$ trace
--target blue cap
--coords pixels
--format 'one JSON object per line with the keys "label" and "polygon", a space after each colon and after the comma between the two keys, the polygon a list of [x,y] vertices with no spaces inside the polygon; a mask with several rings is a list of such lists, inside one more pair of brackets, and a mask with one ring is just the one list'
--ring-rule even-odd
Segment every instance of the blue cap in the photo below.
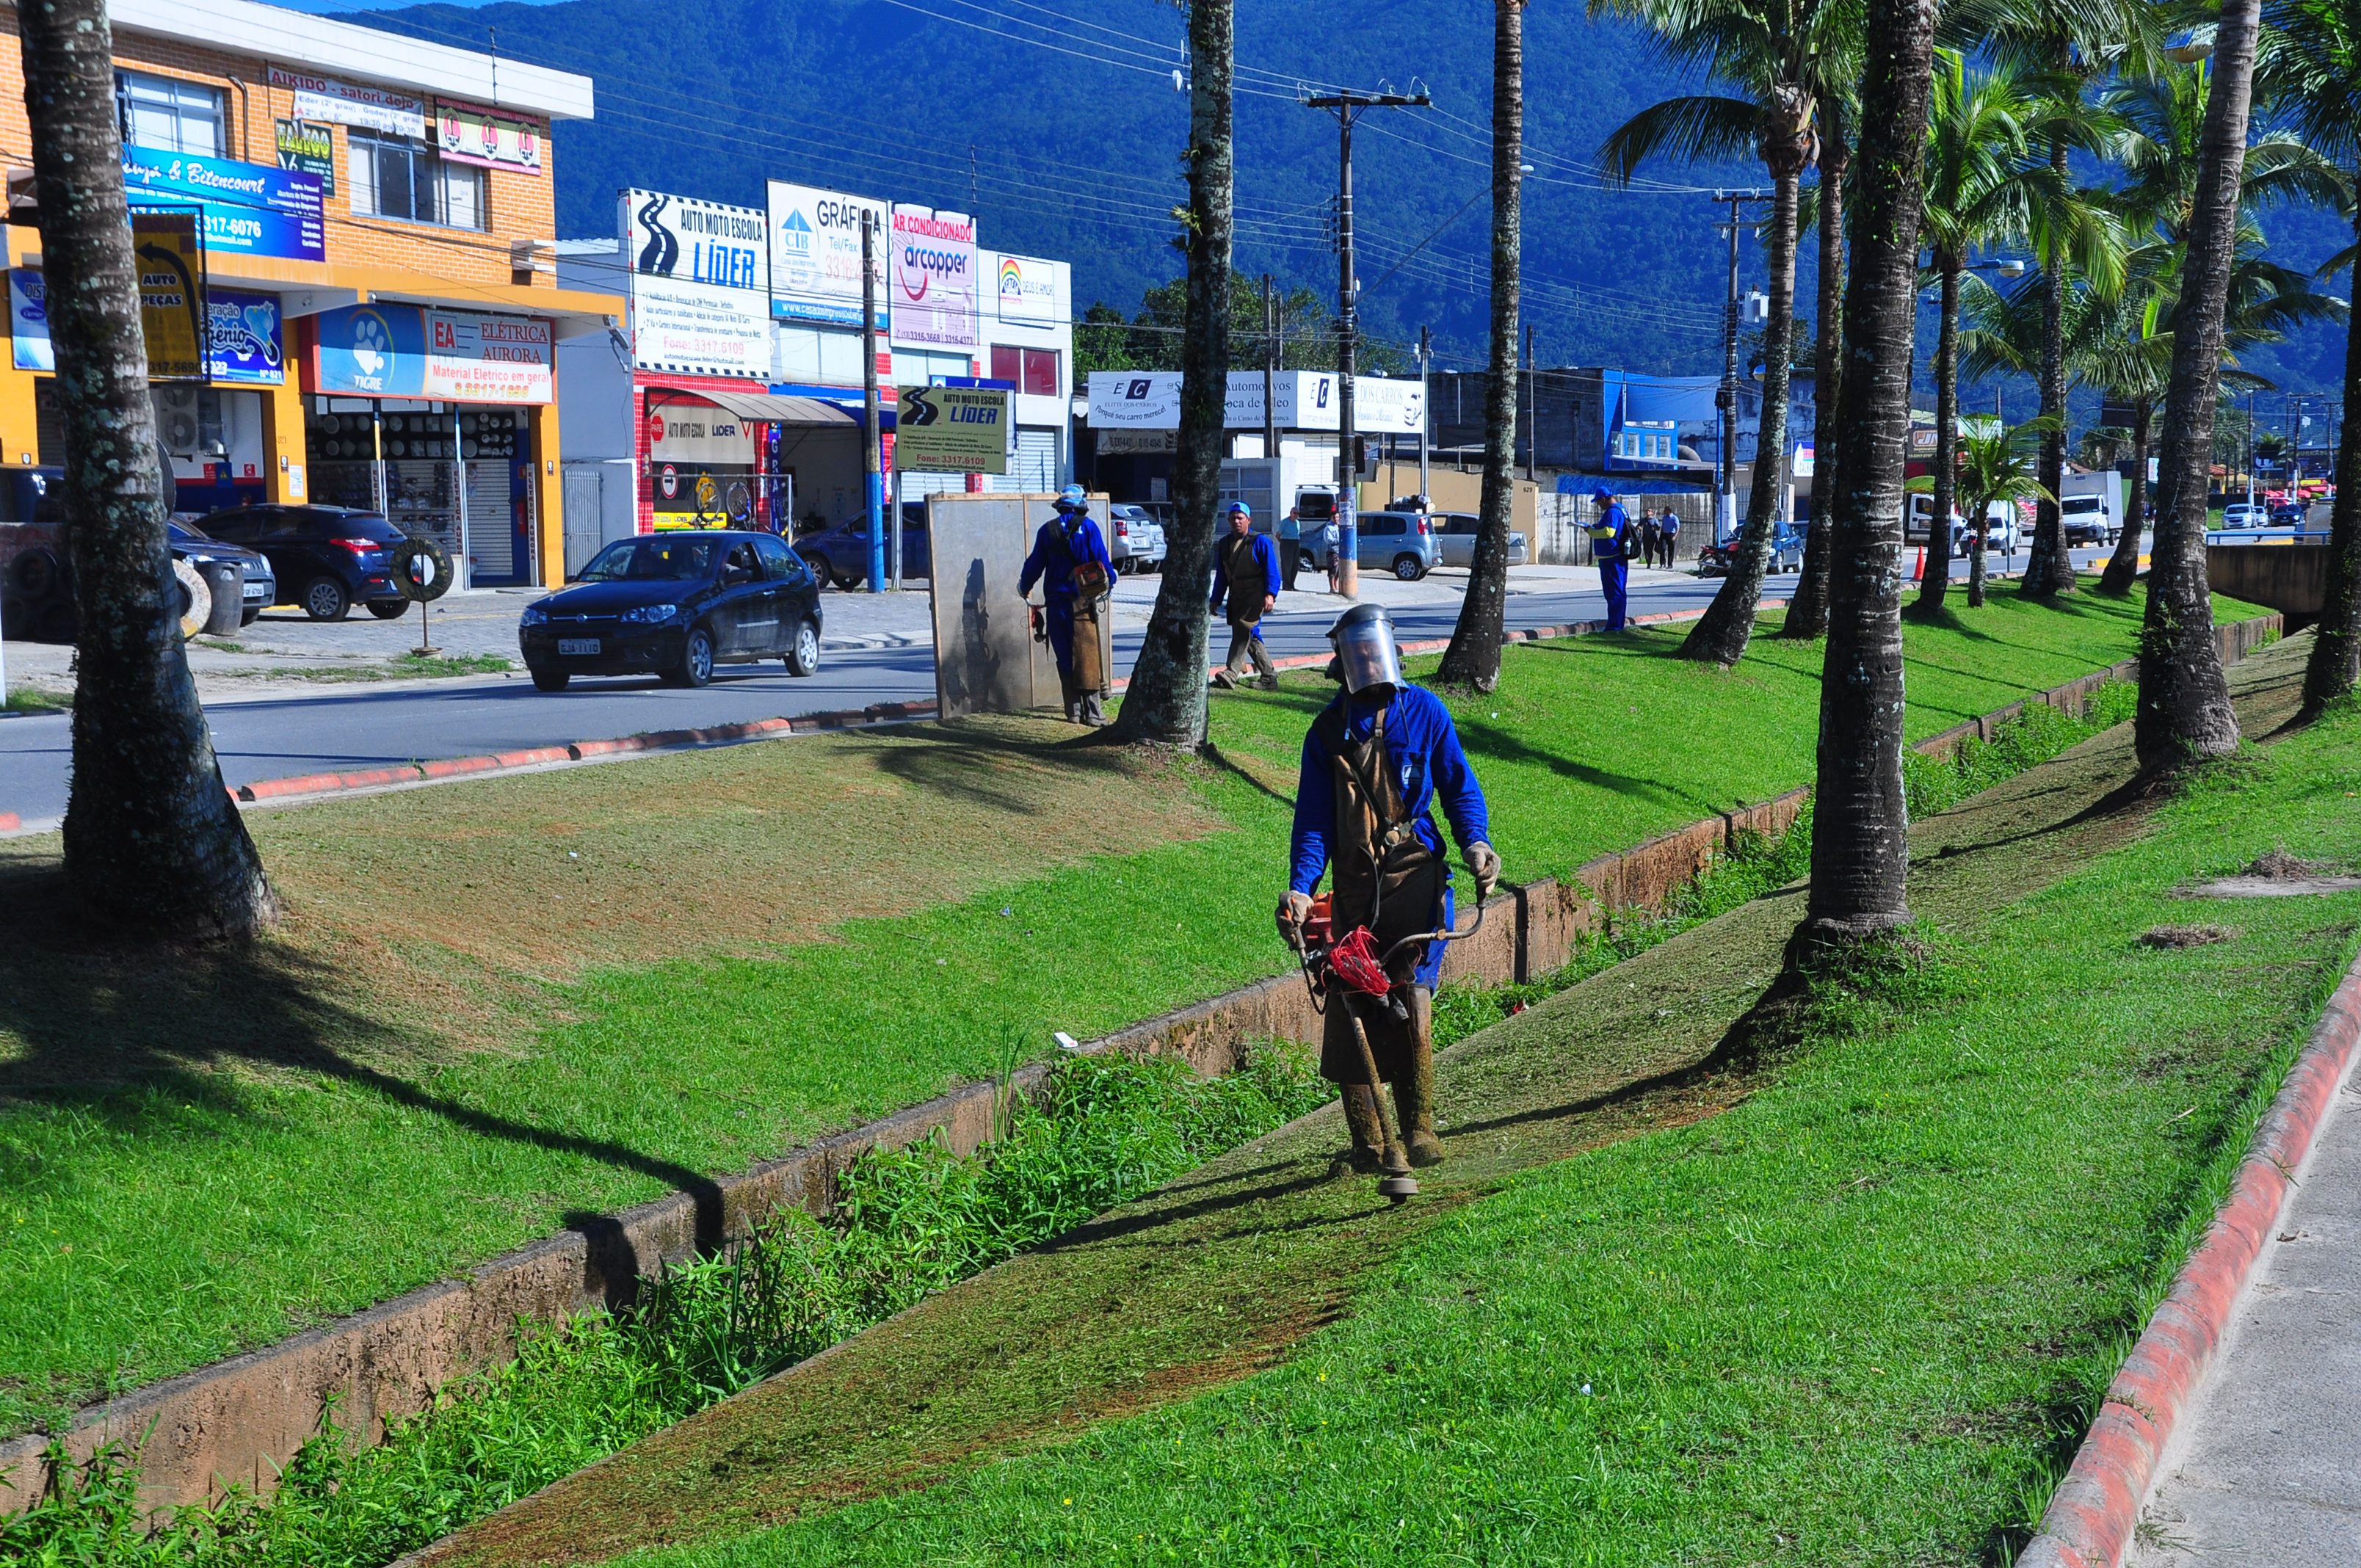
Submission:
{"label": "blue cap", "polygon": [[1603,504],[1611,502],[1611,497],[1609,491],[1602,486],[1594,488],[1592,499]]}
{"label": "blue cap", "polygon": [[1250,507],[1241,500],[1232,500],[1224,510],[1224,515],[1243,515],[1251,520],[1252,514]]}
{"label": "blue cap", "polygon": [[1070,485],[1063,489],[1056,503],[1062,508],[1081,509],[1086,505],[1087,498],[1083,488],[1079,485]]}

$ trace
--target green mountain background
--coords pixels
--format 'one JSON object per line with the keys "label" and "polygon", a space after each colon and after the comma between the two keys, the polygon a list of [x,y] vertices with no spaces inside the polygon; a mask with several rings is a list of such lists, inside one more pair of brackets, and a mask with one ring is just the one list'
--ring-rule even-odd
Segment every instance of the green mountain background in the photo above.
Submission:
{"label": "green mountain background", "polygon": [[[1133,313],[1145,291],[1180,271],[1171,210],[1184,199],[1179,163],[1187,104],[1169,75],[1182,44],[1180,11],[1169,0],[1100,0],[1056,7],[1084,27],[1009,0],[966,7],[949,0],[604,0],[432,5],[362,13],[314,0],[355,21],[593,75],[598,118],[555,129],[559,228],[567,238],[614,232],[616,190],[636,185],[759,206],[765,178],[783,178],[977,213],[985,244],[1072,261],[1078,308],[1100,301]],[[1488,0],[1246,0],[1238,6],[1238,266],[1334,298],[1335,266],[1323,228],[1334,192],[1338,141],[1334,116],[1296,103],[1298,81],[1430,89],[1437,108],[1371,113],[1356,132],[1356,190],[1367,330],[1402,345],[1432,326],[1441,366],[1480,365],[1484,337],[1492,6]],[[1606,364],[1668,374],[1715,370],[1726,264],[1709,188],[1760,181],[1758,167],[1649,169],[1642,189],[1611,191],[1596,176],[1596,152],[1607,133],[1643,104],[1699,84],[1660,61],[1642,35],[1555,0],[1527,11],[1527,308],[1543,365]],[[2342,329],[2316,328],[2247,359],[2292,392],[2334,392],[2341,382]],[[2312,266],[2344,243],[2342,220],[2322,210],[2267,214],[2275,255],[2290,265]],[[1762,255],[1750,239],[1741,260],[1743,285],[1761,283]],[[1806,244],[1798,310],[1809,316],[1813,248]],[[2020,385],[2006,392],[2012,417],[2032,394]]]}

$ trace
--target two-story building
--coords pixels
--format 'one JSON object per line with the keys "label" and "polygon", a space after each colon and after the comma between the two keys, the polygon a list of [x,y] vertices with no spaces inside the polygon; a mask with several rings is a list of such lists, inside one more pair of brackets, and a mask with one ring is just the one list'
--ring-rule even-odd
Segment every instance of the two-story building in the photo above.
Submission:
{"label": "two-story building", "polygon": [[[177,510],[193,514],[242,501],[310,501],[368,508],[464,556],[470,584],[556,582],[562,574],[564,513],[557,473],[556,343],[607,333],[624,307],[609,293],[560,289],[555,272],[551,124],[593,115],[589,78],[245,0],[112,0],[126,181],[134,212],[192,213],[201,226],[208,339],[203,375],[156,383],[159,428],[177,480]],[[61,463],[37,226],[19,220],[7,226],[11,349],[0,374],[0,457],[12,466]],[[8,166],[11,214],[34,208],[21,50],[13,11],[0,15],[0,155]]]}

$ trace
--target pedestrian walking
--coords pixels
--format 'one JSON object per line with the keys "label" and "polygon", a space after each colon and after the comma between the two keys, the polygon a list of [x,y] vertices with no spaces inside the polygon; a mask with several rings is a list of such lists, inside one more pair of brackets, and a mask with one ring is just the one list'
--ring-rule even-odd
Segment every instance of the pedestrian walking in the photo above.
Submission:
{"label": "pedestrian walking", "polygon": [[1303,743],[1292,831],[1289,884],[1277,914],[1283,938],[1301,929],[1324,872],[1331,879],[1333,931],[1344,935],[1364,927],[1372,935],[1401,1007],[1336,986],[1328,992],[1320,1072],[1339,1088],[1352,1146],[1343,1159],[1363,1173],[1378,1169],[1385,1139],[1376,1094],[1354,1032],[1356,1017],[1380,1083],[1390,1083],[1409,1162],[1422,1168],[1440,1163],[1446,1154],[1435,1129],[1431,1002],[1444,948],[1440,942],[1397,944],[1420,933],[1454,927],[1453,897],[1443,837],[1431,814],[1438,799],[1481,902],[1498,884],[1502,865],[1489,840],[1487,804],[1447,709],[1435,696],[1403,678],[1389,612],[1367,604],[1347,611],[1328,635],[1338,657],[1331,670],[1345,688],[1314,720]]}
{"label": "pedestrian walking", "polygon": [[1661,523],[1657,516],[1642,508],[1638,527],[1644,566],[1652,568],[1655,565],[1662,541]]}
{"label": "pedestrian walking", "polygon": [[1279,522],[1279,533],[1281,576],[1285,591],[1294,593],[1301,559],[1301,523],[1296,508],[1290,507]]}
{"label": "pedestrian walking", "polygon": [[1233,688],[1250,665],[1263,690],[1278,689],[1278,674],[1259,634],[1259,620],[1274,607],[1280,586],[1280,569],[1272,540],[1253,531],[1250,508],[1242,501],[1232,501],[1226,510],[1231,531],[1217,546],[1210,607],[1224,614],[1233,636],[1224,664],[1213,674],[1214,685]]}
{"label": "pedestrian walking", "polygon": [[1020,577],[1020,593],[1028,595],[1038,580],[1043,587],[1044,604],[1040,612],[1060,673],[1067,720],[1096,728],[1108,723],[1102,707],[1108,683],[1100,630],[1101,607],[1111,592],[1115,570],[1097,524],[1088,516],[1086,492],[1079,485],[1068,487],[1055,503],[1056,517],[1041,525]]}
{"label": "pedestrian walking", "polygon": [[1668,570],[1676,566],[1677,543],[1681,521],[1679,515],[1668,503],[1663,512],[1662,526],[1664,564]]}
{"label": "pedestrian walking", "polygon": [[1600,510],[1587,530],[1606,605],[1608,632],[1619,632],[1624,629],[1628,597],[1628,556],[1634,530],[1622,506],[1602,486],[1594,490],[1593,500]]}

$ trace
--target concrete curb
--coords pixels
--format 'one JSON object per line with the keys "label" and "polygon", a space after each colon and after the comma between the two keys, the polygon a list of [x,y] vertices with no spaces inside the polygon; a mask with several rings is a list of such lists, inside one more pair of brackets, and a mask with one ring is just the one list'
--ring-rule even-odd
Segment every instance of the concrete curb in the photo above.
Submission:
{"label": "concrete curb", "polygon": [[[449,1379],[512,1355],[517,1319],[550,1320],[627,1299],[638,1276],[741,1240],[757,1221],[791,1203],[822,1215],[832,1206],[836,1173],[866,1147],[901,1146],[939,1134],[956,1152],[970,1153],[989,1135],[995,1086],[984,1081],[619,1213],[596,1216],[444,1280],[283,1341],[82,1409],[64,1439],[71,1457],[84,1462],[102,1442],[142,1442],[140,1499],[150,1510],[212,1500],[228,1481],[267,1495],[297,1447],[317,1431],[323,1398],[335,1396],[346,1429],[373,1442],[387,1421],[421,1409]],[[1741,831],[1781,834],[1795,823],[1811,793],[1800,786],[1765,803],[1745,804],[1579,867],[1569,876],[1501,890],[1480,938],[1447,948],[1443,978],[1523,981],[1564,966],[1581,935],[1601,928],[1615,909],[1654,909]],[[1084,1049],[1179,1054],[1204,1073],[1227,1069],[1249,1043],[1272,1037],[1316,1041],[1320,1025],[1296,974],[1289,971],[1117,1031]],[[44,1435],[0,1441],[0,1516],[29,1506],[48,1483]],[[2136,671],[2128,660],[2028,697],[2080,715],[2095,686]],[[2218,628],[2219,648],[2228,663],[2279,631],[2279,616]],[[1998,722],[1991,715],[1918,741],[1914,749],[1939,759]],[[683,730],[608,743],[626,751],[722,741],[680,741]],[[818,716],[795,724],[811,729],[873,722],[865,712]],[[1038,1062],[1016,1076],[1020,1091],[1047,1069]]]}
{"label": "concrete curb", "polygon": [[2119,1568],[2133,1542],[2141,1513],[2183,1416],[2222,1349],[2235,1308],[2270,1243],[2285,1204],[2361,1041],[2361,959],[2356,959],[2340,982],[2267,1115],[2259,1122],[2226,1199],[2117,1374],[2068,1473],[2043,1515],[2042,1530],[2017,1559],[2020,1568]]}

